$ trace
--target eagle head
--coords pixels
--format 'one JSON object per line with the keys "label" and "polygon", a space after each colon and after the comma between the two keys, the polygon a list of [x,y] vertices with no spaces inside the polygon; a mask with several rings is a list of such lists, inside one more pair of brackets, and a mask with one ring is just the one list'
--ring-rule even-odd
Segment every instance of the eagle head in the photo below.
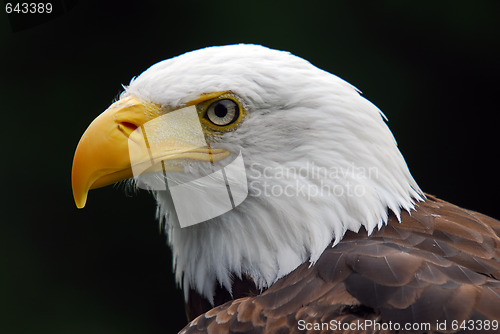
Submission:
{"label": "eagle head", "polygon": [[[78,207],[85,206],[88,190],[127,179],[134,186],[151,190],[157,202],[157,217],[164,227],[173,253],[173,264],[177,282],[186,293],[192,288],[212,302],[217,284],[231,292],[232,279],[244,276],[251,278],[258,288],[265,289],[306,261],[313,264],[330,243],[337,244],[347,230],[357,231],[363,226],[369,233],[387,223],[389,210],[399,217],[401,210],[409,210],[424,196],[412,177],[380,110],[362,96],[356,88],[339,78],[290,53],[255,45],[230,45],[202,49],[157,63],[132,80],[116,102],[94,120],[81,139],[75,154],[72,179],[75,200]],[[217,208],[227,204],[226,184],[216,191],[199,181],[211,177],[214,184],[224,184],[233,162],[238,160],[243,173],[238,174],[245,195],[228,209]],[[184,226],[180,216],[187,212],[198,212],[210,207],[221,214]],[[172,185],[184,185],[183,197],[175,199]],[[197,190],[210,196],[197,196]]]}

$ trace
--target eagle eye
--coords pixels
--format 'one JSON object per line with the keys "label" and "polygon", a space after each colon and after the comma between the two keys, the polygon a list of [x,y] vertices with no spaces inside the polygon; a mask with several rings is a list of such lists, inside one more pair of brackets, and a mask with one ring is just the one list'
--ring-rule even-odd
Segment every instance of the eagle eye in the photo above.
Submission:
{"label": "eagle eye", "polygon": [[240,110],[239,105],[234,101],[230,99],[221,99],[212,103],[208,108],[205,117],[212,123],[217,126],[226,126],[231,124],[235,122],[239,118]]}

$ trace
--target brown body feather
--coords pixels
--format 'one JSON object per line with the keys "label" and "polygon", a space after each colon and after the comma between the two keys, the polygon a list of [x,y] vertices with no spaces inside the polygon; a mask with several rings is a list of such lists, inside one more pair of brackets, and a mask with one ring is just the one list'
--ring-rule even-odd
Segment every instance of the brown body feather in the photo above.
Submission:
{"label": "brown body feather", "polygon": [[[395,323],[402,324],[399,333],[500,333],[499,329],[480,330],[489,321],[500,321],[500,221],[475,212],[463,209],[428,195],[427,201],[416,204],[416,209],[409,214],[403,211],[400,223],[394,215],[389,216],[388,225],[369,236],[364,229],[357,233],[348,232],[337,246],[327,248],[317,262],[311,268],[309,263],[303,264],[261,294],[249,279],[236,280],[233,290],[233,298],[221,288],[215,300],[217,306],[211,310],[210,303],[191,290],[186,310],[191,320],[195,315],[201,314],[180,332],[185,334],[200,333],[397,333]],[[404,330],[405,324],[423,324],[432,328],[413,331]],[[361,326],[341,331],[339,323],[360,322]],[[385,326],[364,326],[366,320],[371,320]],[[313,324],[323,325],[322,330],[314,330]],[[304,328],[309,323],[310,332]],[[457,328],[451,325],[466,325]]]}

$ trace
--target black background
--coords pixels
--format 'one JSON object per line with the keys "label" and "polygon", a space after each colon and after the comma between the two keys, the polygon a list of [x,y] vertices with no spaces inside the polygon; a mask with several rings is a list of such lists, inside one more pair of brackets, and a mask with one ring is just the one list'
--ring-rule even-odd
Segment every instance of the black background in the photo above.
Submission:
{"label": "black background", "polygon": [[77,210],[73,202],[70,180],[72,157],[78,141],[88,124],[107,107],[130,79],[158,61],[202,47],[243,42],[261,44],[274,48],[288,50],[343,78],[356,86],[387,115],[392,130],[415,178],[423,190],[459,205],[499,218],[498,174],[499,142],[500,2],[496,1],[221,1],[54,1],[54,15],[19,14],[7,16],[3,6],[0,16],[0,100],[2,161],[0,168],[2,180],[0,242],[0,333],[174,333],[185,325],[181,292],[175,289],[169,250],[154,218],[154,202],[147,193],[127,194],[114,186],[92,191],[85,210]]}

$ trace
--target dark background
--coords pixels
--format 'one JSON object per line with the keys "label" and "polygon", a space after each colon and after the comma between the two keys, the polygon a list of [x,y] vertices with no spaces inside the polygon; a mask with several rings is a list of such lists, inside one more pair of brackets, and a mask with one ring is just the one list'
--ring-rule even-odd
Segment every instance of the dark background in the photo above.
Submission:
{"label": "dark background", "polygon": [[127,194],[113,186],[92,191],[85,210],[77,210],[73,202],[70,180],[72,157],[78,141],[88,124],[107,107],[130,79],[158,61],[201,47],[242,42],[262,44],[274,48],[288,50],[341,77],[355,85],[388,116],[390,126],[414,176],[423,190],[459,205],[500,219],[498,165],[499,145],[500,1],[248,1],[53,1],[55,13],[50,15],[6,15],[2,5],[0,18],[0,102],[2,163],[0,169],[2,178],[0,242],[0,333],[174,333],[185,325],[181,292],[175,289],[169,250],[154,218],[154,202],[147,193]]}

